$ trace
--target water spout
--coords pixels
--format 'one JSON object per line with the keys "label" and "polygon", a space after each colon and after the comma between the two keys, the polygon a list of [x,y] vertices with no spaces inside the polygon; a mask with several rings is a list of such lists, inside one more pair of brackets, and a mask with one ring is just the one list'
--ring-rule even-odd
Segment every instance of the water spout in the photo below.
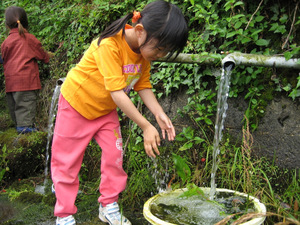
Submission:
{"label": "water spout", "polygon": [[60,86],[62,85],[66,78],[59,78],[57,81],[57,85]]}
{"label": "water spout", "polygon": [[273,67],[279,68],[283,68],[300,69],[300,63],[297,62],[300,61],[300,59],[295,58],[293,59],[286,60],[285,57],[275,56],[258,55],[254,54],[248,54],[236,52],[233,53],[229,54],[222,60],[222,64],[224,68],[228,66],[228,64],[240,65],[251,66]]}

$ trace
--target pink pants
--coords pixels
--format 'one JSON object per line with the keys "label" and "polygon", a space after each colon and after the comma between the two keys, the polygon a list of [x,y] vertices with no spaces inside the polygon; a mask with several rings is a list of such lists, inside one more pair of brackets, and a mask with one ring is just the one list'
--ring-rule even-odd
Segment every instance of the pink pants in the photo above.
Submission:
{"label": "pink pants", "polygon": [[123,160],[122,139],[120,131],[120,126],[116,109],[107,115],[94,120],[89,120],[80,115],[77,111],[73,109],[61,94],[59,101],[55,127],[52,145],[51,168],[51,174],[55,189],[56,199],[56,203],[54,211],[54,216],[64,217],[75,214],[77,211],[75,204],[76,197],[79,189],[79,183],[78,174],[80,170],[85,150],[92,138],[94,138],[102,149],[101,164],[101,180],[99,188],[101,195],[98,199],[104,206],[118,200],[119,193],[125,189],[127,179],[127,175],[122,167]]}

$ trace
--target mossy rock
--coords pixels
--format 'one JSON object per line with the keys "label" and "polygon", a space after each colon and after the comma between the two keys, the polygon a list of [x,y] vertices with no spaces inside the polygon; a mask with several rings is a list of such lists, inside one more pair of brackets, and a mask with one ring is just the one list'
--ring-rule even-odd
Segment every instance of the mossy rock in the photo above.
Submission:
{"label": "mossy rock", "polygon": [[0,133],[0,154],[2,157],[0,163],[0,168],[7,168],[2,180],[3,181],[10,183],[18,179],[22,179],[37,175],[42,173],[45,167],[45,154],[47,139],[47,133],[43,132],[36,132],[28,134],[19,134],[13,129],[8,129],[6,132]]}
{"label": "mossy rock", "polygon": [[21,192],[19,196],[15,199],[18,201],[24,203],[36,204],[42,202],[43,196],[42,194],[41,196],[41,194],[29,191],[24,191],[26,192]]}
{"label": "mossy rock", "polygon": [[4,197],[1,197],[0,200],[1,198],[0,205],[0,224],[3,224],[5,220],[6,221],[13,217],[16,211],[16,209],[14,208],[12,203],[8,201],[9,200]]}

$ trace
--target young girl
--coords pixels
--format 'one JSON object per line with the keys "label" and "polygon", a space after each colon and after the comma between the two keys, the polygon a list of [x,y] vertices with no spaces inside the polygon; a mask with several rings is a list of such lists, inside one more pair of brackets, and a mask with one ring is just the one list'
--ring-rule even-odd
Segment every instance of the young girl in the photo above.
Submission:
{"label": "young girl", "polygon": [[[98,39],[93,41],[79,63],[68,74],[62,86],[57,115],[52,147],[51,171],[57,199],[53,215],[57,216],[56,224],[76,224],[73,215],[78,210],[74,204],[79,186],[78,175],[86,147],[93,137],[102,148],[100,194],[99,201],[99,219],[112,225],[130,225],[129,220],[119,213],[118,196],[126,187],[127,175],[122,167],[123,158],[122,141],[120,126],[116,109],[118,107],[143,130],[144,146],[147,156],[154,157],[159,154],[160,137],[157,129],[143,117],[131,101],[127,94],[132,88],[137,91],[144,103],[154,115],[162,131],[162,136],[165,140],[166,133],[170,142],[175,139],[175,130],[172,123],[159,104],[152,91],[152,87],[149,80],[150,62],[164,56],[168,53],[177,55],[184,47],[187,41],[188,33],[187,24],[179,8],[172,4],[160,0],[148,4],[142,12],[134,12],[112,23],[101,35]],[[135,26],[128,25],[127,21],[132,18]]]}
{"label": "young girl", "polygon": [[40,42],[36,37],[28,32],[28,22],[26,13],[24,9],[16,6],[11,6],[5,10],[5,21],[6,25],[10,30],[9,35],[1,45],[1,52],[3,59],[4,72],[5,78],[6,96],[11,117],[15,124],[19,133],[26,133],[38,130],[34,126],[34,121],[36,110],[37,90],[41,89],[41,85],[39,75],[39,70],[37,60],[47,63],[49,62],[49,54],[45,51],[44,51]]}

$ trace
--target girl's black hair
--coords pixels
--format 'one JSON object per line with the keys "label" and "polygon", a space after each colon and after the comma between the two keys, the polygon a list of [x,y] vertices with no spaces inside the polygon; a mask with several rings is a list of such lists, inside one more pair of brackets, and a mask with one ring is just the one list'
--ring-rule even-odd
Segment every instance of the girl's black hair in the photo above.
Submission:
{"label": "girl's black hair", "polygon": [[[181,52],[186,44],[188,37],[188,32],[187,23],[181,11],[178,7],[173,4],[161,0],[149,3],[140,14],[141,14],[141,18],[136,22],[142,24],[147,33],[147,36],[144,44],[145,44],[152,39],[158,40],[157,47],[161,47],[166,48],[169,52],[168,58],[169,57],[176,53],[176,56]],[[133,13],[130,13],[114,22],[103,31],[98,41],[98,46],[102,39],[113,36],[123,29],[123,33],[124,35],[125,26],[129,19],[133,18]]]}
{"label": "girl's black hair", "polygon": [[20,7],[14,6],[10,6],[12,7],[8,7],[5,11],[5,21],[6,25],[9,29],[18,28],[20,36],[24,36],[25,30],[23,29],[28,29],[28,22],[27,15],[24,9]]}

